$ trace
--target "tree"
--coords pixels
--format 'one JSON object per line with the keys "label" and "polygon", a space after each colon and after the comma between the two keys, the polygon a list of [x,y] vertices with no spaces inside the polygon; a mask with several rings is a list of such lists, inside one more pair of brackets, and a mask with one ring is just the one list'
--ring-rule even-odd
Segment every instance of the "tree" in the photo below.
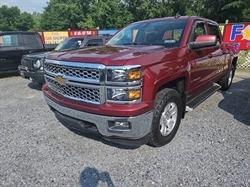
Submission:
{"label": "tree", "polygon": [[1,8],[0,6],[0,30],[6,31],[10,31],[19,30],[24,31],[32,29],[34,24],[34,19],[33,21],[32,15],[26,12],[21,13],[20,9],[17,7],[9,7],[5,5],[4,4]]}
{"label": "tree", "polygon": [[83,14],[81,10],[81,7],[79,7],[79,3],[77,1],[65,0],[51,0],[47,5],[47,6],[41,16],[41,28],[45,30],[66,30],[70,28],[73,29],[77,29],[78,27],[77,23],[78,23],[83,20]]}
{"label": "tree", "polygon": [[26,12],[21,13],[21,11],[16,7],[9,7],[5,5],[0,8],[0,30],[27,30],[31,29],[36,30],[57,30],[78,29],[109,28],[120,28],[131,22],[160,17],[174,16],[177,12],[183,15],[193,15],[205,17],[216,21],[223,24],[227,19],[231,22],[235,22],[250,21],[250,0],[50,0],[45,8],[43,13],[40,14],[36,12],[32,13],[32,15]]}
{"label": "tree", "polygon": [[35,23],[33,18],[32,15],[26,12],[24,12],[20,14],[18,21],[16,25],[17,30],[25,31],[28,30],[32,29],[34,27],[34,23]]}
{"label": "tree", "polygon": [[250,0],[234,0],[230,2],[228,2],[224,7],[223,5],[222,10],[230,12],[232,12],[233,10],[234,14],[228,19],[233,22],[248,21],[250,20],[250,8],[249,6]]}
{"label": "tree", "polygon": [[18,30],[17,26],[19,18],[20,18],[20,9],[17,7],[10,7],[10,8],[6,5],[2,5],[4,6],[0,7],[0,30],[10,30],[10,31],[14,30]]}
{"label": "tree", "polygon": [[132,20],[132,15],[127,11],[125,6],[124,3],[120,2],[120,0],[101,0],[103,1],[98,1],[92,4],[87,13],[86,19],[84,20],[88,22],[91,18],[95,27],[104,28],[118,28],[123,26]]}
{"label": "tree", "polygon": [[41,29],[40,22],[41,24],[41,14],[37,12],[34,11],[32,14],[32,19],[33,17],[34,24],[32,28],[33,30],[38,31]]}

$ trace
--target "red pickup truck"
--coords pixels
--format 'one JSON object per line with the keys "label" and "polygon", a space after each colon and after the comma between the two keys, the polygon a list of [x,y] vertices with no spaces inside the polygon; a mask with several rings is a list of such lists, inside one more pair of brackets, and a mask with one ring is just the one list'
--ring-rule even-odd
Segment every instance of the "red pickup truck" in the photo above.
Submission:
{"label": "red pickup truck", "polygon": [[74,129],[95,132],[101,135],[106,139],[123,144],[139,145],[148,143],[154,146],[162,146],[168,143],[174,138],[180,123],[186,112],[191,110],[219,89],[226,90],[231,86],[237,63],[237,55],[231,44],[224,43],[217,23],[211,20],[192,16],[179,16],[154,19],[137,22],[130,24],[121,30],[107,42],[105,46],[80,49],[68,52],[59,52],[47,54],[44,64],[45,76],[46,83],[43,87],[44,96],[47,103],[60,121]]}

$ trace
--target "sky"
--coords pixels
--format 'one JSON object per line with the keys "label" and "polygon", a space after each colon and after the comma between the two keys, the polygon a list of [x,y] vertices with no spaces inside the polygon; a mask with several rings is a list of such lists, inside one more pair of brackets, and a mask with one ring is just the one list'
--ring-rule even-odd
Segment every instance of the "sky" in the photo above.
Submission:
{"label": "sky", "polygon": [[13,6],[17,6],[23,13],[25,11],[31,13],[35,11],[41,13],[43,12],[43,7],[45,7],[48,5],[45,3],[50,1],[48,0],[0,0],[0,6],[5,5],[9,6],[9,7]]}

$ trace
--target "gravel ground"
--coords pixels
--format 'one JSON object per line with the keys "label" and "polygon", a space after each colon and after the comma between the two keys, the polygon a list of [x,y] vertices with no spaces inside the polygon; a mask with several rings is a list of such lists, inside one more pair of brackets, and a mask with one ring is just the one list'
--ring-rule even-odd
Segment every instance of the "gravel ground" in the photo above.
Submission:
{"label": "gravel ground", "polygon": [[179,130],[173,141],[164,147],[154,148],[146,145],[136,148],[118,146],[98,138],[90,137],[74,133],[57,121],[54,115],[49,109],[44,101],[40,86],[18,76],[14,77],[0,78],[0,186],[56,186],[107,187],[119,186],[123,187],[142,186],[148,187],[175,186],[222,186],[229,187],[250,186],[250,72],[242,72],[238,71],[231,89],[226,93],[217,92],[193,111],[188,113],[182,122]]}

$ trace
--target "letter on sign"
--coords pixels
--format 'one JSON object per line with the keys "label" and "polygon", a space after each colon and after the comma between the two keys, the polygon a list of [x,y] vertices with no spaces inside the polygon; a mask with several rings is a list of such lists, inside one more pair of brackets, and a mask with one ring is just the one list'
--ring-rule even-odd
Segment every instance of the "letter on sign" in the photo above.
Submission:
{"label": "letter on sign", "polygon": [[238,25],[233,25],[232,28],[230,37],[230,41],[235,41],[236,37],[236,36],[240,35],[241,37],[242,33],[242,29],[244,28],[244,25],[242,24]]}

